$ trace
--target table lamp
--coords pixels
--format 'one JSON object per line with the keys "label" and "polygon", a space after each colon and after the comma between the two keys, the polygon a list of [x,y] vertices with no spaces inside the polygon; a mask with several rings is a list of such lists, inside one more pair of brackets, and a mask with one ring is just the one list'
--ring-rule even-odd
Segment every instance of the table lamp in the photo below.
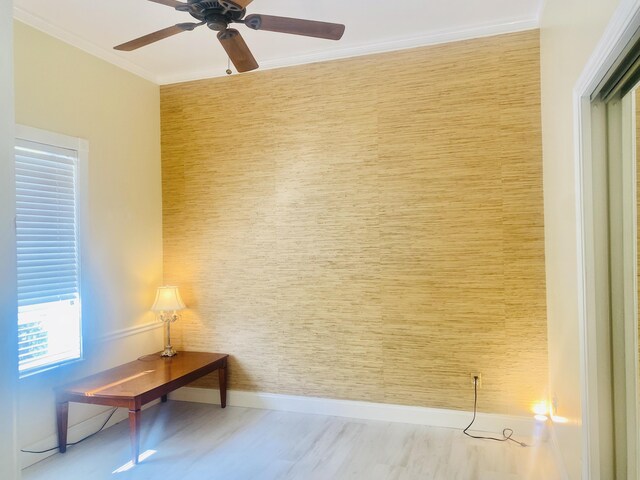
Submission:
{"label": "table lamp", "polygon": [[177,311],[187,308],[181,298],[177,287],[173,286],[163,286],[158,288],[154,304],[151,308],[152,311],[159,312],[159,319],[166,324],[166,338],[165,349],[160,355],[164,357],[171,357],[176,355],[176,352],[171,345],[170,334],[170,325],[178,319]]}

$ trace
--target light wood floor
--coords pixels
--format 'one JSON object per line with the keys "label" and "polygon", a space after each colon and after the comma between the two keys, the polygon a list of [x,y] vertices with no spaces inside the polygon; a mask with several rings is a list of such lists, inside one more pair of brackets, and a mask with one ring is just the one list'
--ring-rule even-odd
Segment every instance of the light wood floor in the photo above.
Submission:
{"label": "light wood floor", "polygon": [[23,480],[58,479],[153,479],[162,478],[204,480],[209,479],[275,479],[326,480],[350,479],[483,480],[559,480],[547,445],[525,448],[510,444],[469,439],[458,430],[382,422],[234,407],[223,409],[210,405],[170,401],[144,411],[140,451],[155,450],[154,454],[135,467],[120,473],[112,473],[129,461],[128,422],[121,422],[62,454],[57,454],[24,470]]}

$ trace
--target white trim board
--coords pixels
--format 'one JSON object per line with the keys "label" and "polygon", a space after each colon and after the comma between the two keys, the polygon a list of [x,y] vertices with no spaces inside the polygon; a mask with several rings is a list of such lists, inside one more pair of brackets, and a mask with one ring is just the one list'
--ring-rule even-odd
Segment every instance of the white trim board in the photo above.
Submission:
{"label": "white trim board", "polygon": [[[227,394],[227,405],[231,406],[310,414],[316,414],[370,420],[412,424],[447,428],[464,429],[472,420],[472,412],[421,407],[310,397],[229,390]],[[499,437],[504,428],[511,428],[514,432],[514,437],[528,439],[540,435],[540,423],[535,421],[533,417],[526,417],[479,413],[472,429],[474,431],[497,433]],[[188,387],[183,387],[169,394],[171,400],[213,404],[219,404],[219,390]]]}
{"label": "white trim board", "polygon": [[107,49],[98,46],[74,34],[56,26],[44,19],[14,5],[13,10],[13,18],[19,21],[83,51],[89,54],[108,62],[145,79],[157,83],[156,78],[154,74],[123,58]]}
{"label": "white trim board", "polygon": [[[101,412],[74,425],[69,425],[68,432],[68,442],[72,443],[77,440],[95,432],[99,429],[111,410],[112,408],[106,407],[95,406],[95,408],[102,408]],[[107,343],[160,329],[164,325],[160,322],[153,321],[144,324],[113,331],[89,341],[94,344]],[[19,454],[19,460],[20,468],[24,469],[58,452],[57,449],[43,454],[32,454],[21,452]],[[44,438],[28,445],[19,447],[22,449],[38,451],[50,448],[57,445],[57,434],[51,434]],[[119,408],[104,428],[106,429],[128,418],[128,410]],[[143,410],[159,403],[159,399],[143,406]]]}
{"label": "white trim board", "polygon": [[549,443],[552,454],[557,468],[560,475],[561,480],[570,480],[569,477],[565,462],[562,456],[556,431],[555,424],[551,423],[549,430]]}
{"label": "white trim board", "polygon": [[105,342],[112,341],[135,335],[158,329],[162,327],[163,323],[154,321],[140,325],[137,325],[130,327],[110,332],[99,337],[94,340],[96,342]]}
{"label": "white trim board", "polygon": [[595,263],[593,223],[594,211],[591,198],[593,146],[591,104],[590,97],[622,52],[640,26],[640,0],[621,0],[597,46],[592,53],[573,90],[574,142],[574,167],[576,210],[576,249],[578,264],[578,305],[580,353],[582,416],[582,467],[584,479],[599,479],[601,466],[601,444],[599,426],[602,418],[598,397],[598,353],[596,333],[596,305],[594,291],[595,279]]}
{"label": "white trim board", "polygon": [[[318,52],[311,54],[261,61],[259,69],[245,74],[254,75],[266,70],[337,60],[397,51],[498,35],[525,31],[539,28],[539,18],[516,18],[499,24],[489,24],[463,28],[444,30],[413,37],[395,39],[390,41],[347,47],[330,51]],[[207,78],[226,77],[219,67],[214,66],[205,69],[169,75],[158,75],[155,82],[162,85],[192,81]]]}
{"label": "white trim board", "polygon": [[88,154],[89,146],[88,140],[42,129],[20,124],[16,124],[15,129],[15,137],[18,139],[41,143],[77,151],[79,155],[81,153],[86,156]]}
{"label": "white trim board", "polygon": [[[98,431],[112,410],[112,408],[108,407],[100,413],[75,425],[69,425],[67,443],[73,443]],[[46,453],[38,454],[20,452],[20,468],[24,469],[59,452],[57,449]],[[45,438],[29,445],[20,448],[26,450],[41,451],[52,447],[58,445],[57,434],[52,434]],[[104,430],[128,418],[128,410],[125,408],[118,408],[104,428]],[[161,401],[158,399],[143,406],[142,410],[152,407]],[[128,437],[122,440],[129,441]],[[72,446],[67,448],[74,448]]]}
{"label": "white trim board", "polygon": [[[260,69],[249,74],[271,69],[361,56],[471,39],[516,32],[539,28],[539,13],[532,16],[507,18],[499,22],[452,28],[413,36],[368,44],[354,45],[329,51],[318,52],[310,54],[262,61]],[[14,18],[55,38],[141,77],[160,85],[217,77],[227,76],[223,70],[217,67],[194,70],[173,74],[159,74],[143,68],[108,49],[97,45],[15,5],[13,11]]]}
{"label": "white trim board", "polygon": [[[463,430],[472,419],[472,412],[421,407],[308,397],[229,390],[227,394],[227,405],[230,406],[343,417],[358,419],[412,424]],[[504,428],[513,428],[515,438],[528,442],[548,439],[547,425],[526,417],[478,413],[472,432],[488,432],[499,436]],[[183,387],[169,394],[169,400],[212,404],[219,405],[219,390],[188,387]],[[111,410],[107,408],[95,416],[68,428],[68,437],[70,443],[98,431]],[[57,449],[43,454],[20,453],[21,468],[26,468],[56,453]],[[54,434],[22,448],[28,450],[42,450],[57,445],[57,436]],[[126,409],[119,408],[106,425],[105,429],[127,419],[128,413]],[[143,410],[159,403],[158,399],[143,406]]]}

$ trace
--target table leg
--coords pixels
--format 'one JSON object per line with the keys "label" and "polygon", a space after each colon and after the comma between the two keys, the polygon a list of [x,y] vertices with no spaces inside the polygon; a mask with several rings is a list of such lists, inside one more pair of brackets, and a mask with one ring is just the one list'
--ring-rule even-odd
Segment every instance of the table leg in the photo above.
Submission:
{"label": "table leg", "polygon": [[129,409],[129,420],[130,434],[132,453],[132,459],[134,464],[138,464],[139,450],[140,424],[141,409],[133,410]]}
{"label": "table leg", "polygon": [[66,452],[67,444],[68,416],[68,410],[69,402],[56,402],[57,426],[58,442],[60,454]]}
{"label": "table leg", "polygon": [[227,383],[226,374],[226,369],[227,365],[226,362],[218,369],[219,381],[220,396],[221,404],[221,408],[225,408],[226,406]]}
{"label": "table leg", "polygon": [[167,395],[162,395],[161,397],[161,401],[162,403],[166,403],[168,398]]}

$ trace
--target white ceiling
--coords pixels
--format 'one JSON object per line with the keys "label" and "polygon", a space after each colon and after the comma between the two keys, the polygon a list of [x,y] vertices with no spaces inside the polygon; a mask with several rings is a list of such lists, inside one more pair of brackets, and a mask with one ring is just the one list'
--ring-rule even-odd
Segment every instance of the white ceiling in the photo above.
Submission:
{"label": "white ceiling", "polygon": [[[347,57],[533,28],[537,27],[541,7],[544,0],[386,0],[255,0],[247,9],[248,13],[260,13],[340,23],[347,25],[344,37],[339,42],[261,31],[253,31],[243,26],[238,27],[262,69]],[[203,26],[191,32],[185,32],[132,52],[113,51],[113,46],[174,24],[193,20],[188,13],[177,12],[173,8],[145,0],[14,0],[15,18],[130,71],[161,84],[225,75],[227,57],[216,38],[216,33]]]}

